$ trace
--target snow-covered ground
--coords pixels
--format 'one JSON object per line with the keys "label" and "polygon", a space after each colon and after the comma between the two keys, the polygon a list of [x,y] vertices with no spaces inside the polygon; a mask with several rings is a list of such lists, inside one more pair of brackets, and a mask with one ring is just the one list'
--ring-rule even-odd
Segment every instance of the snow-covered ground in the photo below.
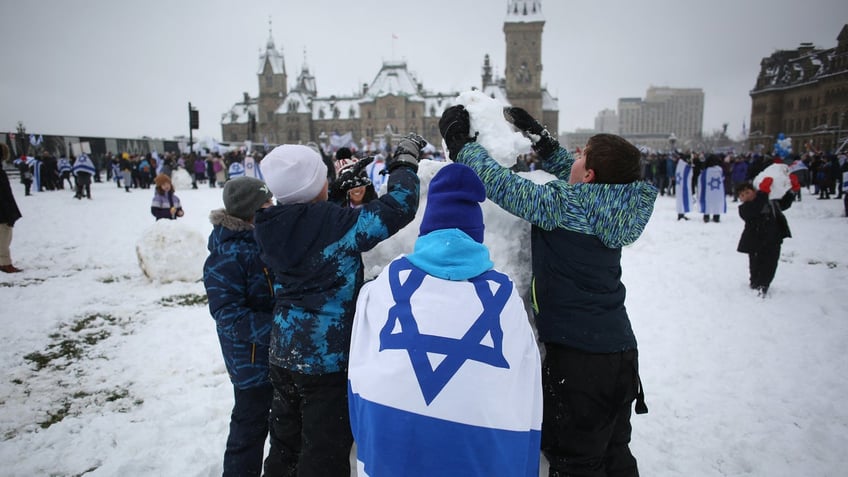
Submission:
{"label": "snow-covered ground", "polygon": [[[93,184],[93,200],[75,200],[68,190],[23,196],[21,184],[12,185],[24,217],[15,225],[12,252],[15,265],[26,270],[16,275],[0,274],[0,307],[5,338],[0,357],[6,376],[0,382],[0,474],[7,476],[55,475],[220,476],[232,396],[201,281],[152,282],[141,272],[135,248],[155,231],[149,207],[153,189],[127,192],[111,183]],[[848,358],[845,352],[848,324],[844,294],[848,290],[847,219],[842,216],[842,201],[805,198],[786,212],[794,237],[786,241],[770,297],[761,300],[747,286],[747,256],[734,251],[743,225],[731,203],[721,223],[704,224],[696,213],[689,222],[677,221],[674,198],[661,196],[643,238],[623,251],[624,282],[628,288],[627,306],[640,344],[641,373],[651,413],[634,417],[633,449],[644,476],[724,476],[838,476],[848,467],[845,439],[848,434],[848,408],[843,404],[848,386]],[[184,234],[209,235],[208,211],[222,206],[221,189],[191,190],[176,184],[187,214],[175,223],[155,225],[172,229],[173,241],[162,246],[177,248]],[[511,272],[527,265],[515,259],[525,252],[502,246],[493,255],[497,267]],[[516,222],[487,213],[487,242],[495,242]],[[189,263],[202,263],[206,249],[180,254]]]}

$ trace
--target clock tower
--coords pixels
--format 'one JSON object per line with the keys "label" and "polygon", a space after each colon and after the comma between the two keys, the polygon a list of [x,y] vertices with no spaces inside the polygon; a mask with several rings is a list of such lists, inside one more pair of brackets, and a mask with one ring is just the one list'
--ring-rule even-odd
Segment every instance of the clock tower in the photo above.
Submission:
{"label": "clock tower", "polygon": [[545,21],[541,10],[541,0],[510,0],[503,28],[506,44],[506,68],[505,75],[507,99],[512,105],[523,108],[536,118],[543,119],[542,88],[541,78],[542,72],[542,33]]}

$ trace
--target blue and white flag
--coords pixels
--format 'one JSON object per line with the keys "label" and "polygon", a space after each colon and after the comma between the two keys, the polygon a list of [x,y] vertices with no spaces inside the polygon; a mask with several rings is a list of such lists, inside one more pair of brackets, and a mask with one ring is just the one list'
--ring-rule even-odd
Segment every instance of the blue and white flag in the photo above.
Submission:
{"label": "blue and white flag", "polygon": [[244,160],[244,167],[245,171],[244,175],[251,177],[257,178],[260,174],[259,169],[256,165],[254,157],[247,155]]}
{"label": "blue and white flag", "polygon": [[59,157],[57,164],[58,171],[61,175],[62,174],[66,172],[71,172],[71,165],[69,160],[65,157],[61,157],[60,159]]}
{"label": "blue and white flag", "polygon": [[683,214],[691,211],[693,196],[691,188],[691,183],[692,169],[691,165],[681,158],[677,164],[675,176],[676,190],[677,214]]}
{"label": "blue and white flag", "polygon": [[721,166],[711,166],[702,171],[698,180],[699,184],[698,190],[699,202],[701,213],[710,215],[726,213],[726,198],[724,186],[724,178]]}
{"label": "blue and white flag", "polygon": [[375,280],[365,285],[359,294],[353,327],[348,376],[348,396],[352,432],[357,445],[357,474],[361,477],[429,476],[498,477],[538,477],[542,416],[541,367],[538,348],[522,301],[507,276],[492,269],[470,280],[448,281],[428,275],[403,256],[391,262]]}
{"label": "blue and white flag", "polygon": [[228,170],[228,174],[229,178],[233,178],[240,177],[245,175],[245,168],[243,164],[239,162],[235,161],[235,162],[231,163]]}
{"label": "blue and white flag", "polygon": [[160,158],[157,151],[155,149],[151,152],[151,156],[155,161],[156,167],[155,167],[157,175],[161,173],[164,166],[163,162]]}
{"label": "blue and white flag", "polygon": [[379,195],[385,182],[387,181],[388,175],[382,173],[385,169],[385,161],[382,155],[378,154],[375,158],[375,160],[366,167],[365,171],[375,190]]}
{"label": "blue and white flag", "polygon": [[83,155],[78,156],[76,160],[73,165],[72,171],[74,176],[77,176],[80,172],[84,172],[93,175],[97,172],[90,158],[85,154],[81,154]]}

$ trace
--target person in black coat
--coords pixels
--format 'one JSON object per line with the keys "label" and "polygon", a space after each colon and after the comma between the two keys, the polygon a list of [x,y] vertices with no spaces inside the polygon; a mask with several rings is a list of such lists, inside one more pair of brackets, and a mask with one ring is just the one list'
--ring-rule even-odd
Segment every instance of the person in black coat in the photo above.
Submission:
{"label": "person in black coat", "polygon": [[[795,198],[792,190],[787,191],[780,199],[770,200],[768,190],[756,190],[751,183],[746,182],[738,186],[736,190],[739,199],[742,203],[739,207],[739,215],[746,222],[736,251],[749,254],[750,289],[757,289],[759,296],[765,297],[776,271],[783,239],[791,237],[791,232],[782,211],[790,208]],[[769,182],[764,181],[767,185],[760,188],[768,188]]]}
{"label": "person in black coat", "polygon": [[4,144],[0,143],[0,271],[7,273],[14,273],[23,271],[13,266],[11,260],[10,247],[14,224],[22,215],[16,203],[7,174],[2,167],[2,163],[7,161],[9,157],[9,148]]}

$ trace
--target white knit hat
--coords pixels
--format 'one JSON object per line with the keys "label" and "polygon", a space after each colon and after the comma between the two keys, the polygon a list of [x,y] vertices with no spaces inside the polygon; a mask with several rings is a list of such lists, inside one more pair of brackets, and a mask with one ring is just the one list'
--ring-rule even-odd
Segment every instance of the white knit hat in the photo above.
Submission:
{"label": "white knit hat", "polygon": [[302,145],[282,145],[275,148],[260,161],[260,170],[263,178],[279,204],[307,203],[314,199],[322,190],[327,180],[327,168],[319,154],[312,148]]}

